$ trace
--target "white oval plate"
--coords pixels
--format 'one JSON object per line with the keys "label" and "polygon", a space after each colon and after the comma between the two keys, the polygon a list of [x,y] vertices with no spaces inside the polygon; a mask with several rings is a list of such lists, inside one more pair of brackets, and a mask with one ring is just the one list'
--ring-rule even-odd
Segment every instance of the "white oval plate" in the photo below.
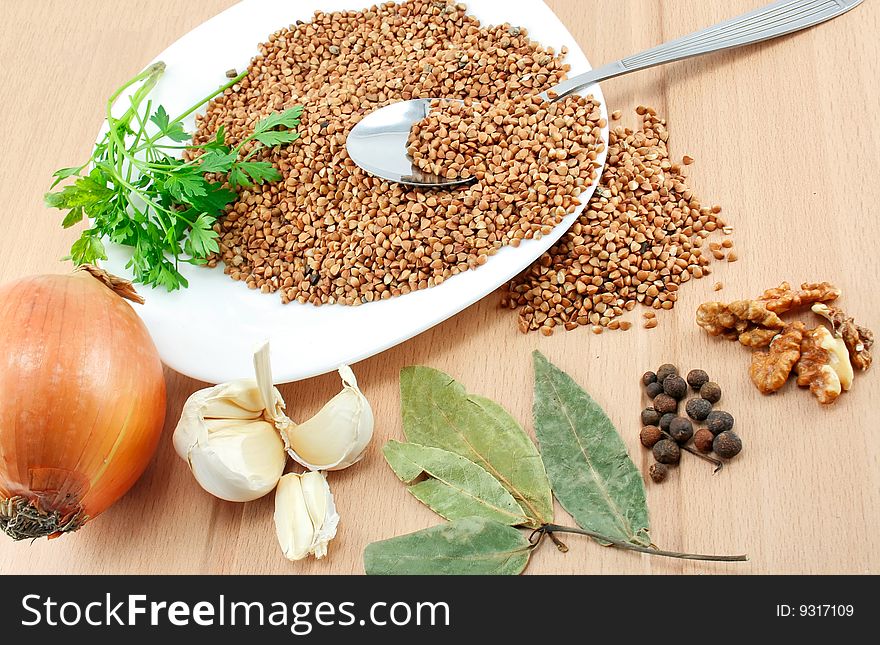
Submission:
{"label": "white oval plate", "polygon": [[[595,190],[595,184],[580,196],[581,205],[548,235],[538,240],[525,240],[518,248],[504,247],[483,266],[452,277],[436,287],[361,306],[282,304],[278,294],[263,294],[227,277],[221,267],[210,269],[183,264],[182,269],[190,288],[174,292],[138,286],[147,303],[136,308],[152,335],[164,362],[177,371],[200,380],[215,383],[253,375],[252,356],[256,344],[269,339],[275,381],[281,383],[312,377],[371,356],[404,341],[441,322],[494,291],[530,265],[571,226]],[[180,113],[224,82],[224,72],[232,67],[242,71],[257,52],[257,45],[272,33],[298,20],[309,21],[315,11],[357,10],[374,4],[368,0],[245,0],[192,30],[156,58],[167,63],[167,71],[153,92],[153,105],[163,104],[170,114]],[[590,70],[590,65],[572,35],[541,0],[469,0],[467,10],[484,24],[509,23],[529,29],[529,38],[556,49],[567,45],[571,75]],[[116,274],[131,277],[125,266],[129,256],[125,248],[108,245],[107,269]],[[585,90],[602,102],[603,116],[607,119],[602,93],[598,85]],[[605,152],[598,161],[604,165]],[[607,127],[603,134],[607,146]]]}

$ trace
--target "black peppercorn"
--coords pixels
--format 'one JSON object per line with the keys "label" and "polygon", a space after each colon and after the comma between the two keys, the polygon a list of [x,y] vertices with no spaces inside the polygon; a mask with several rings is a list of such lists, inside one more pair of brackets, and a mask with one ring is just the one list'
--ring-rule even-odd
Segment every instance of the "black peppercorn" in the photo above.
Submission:
{"label": "black peppercorn", "polygon": [[669,364],[662,364],[658,369],[656,373],[657,381],[661,383],[669,376],[674,375],[678,375],[678,369],[675,365]]}
{"label": "black peppercorn", "polygon": [[641,381],[644,386],[647,386],[657,381],[657,375],[651,371],[647,371],[642,375]]}
{"label": "black peppercorn", "polygon": [[662,415],[659,422],[659,428],[665,432],[668,432],[671,422],[678,416],[674,413],[667,413]]}
{"label": "black peppercorn", "polygon": [[694,369],[689,372],[686,378],[687,382],[693,390],[693,391],[698,392],[703,385],[709,381],[709,376],[705,371],[698,369]]}
{"label": "black peppercorn", "polygon": [[662,393],[653,398],[653,405],[654,409],[663,414],[677,411],[678,405],[678,401],[667,394]]}
{"label": "black peppercorn", "polygon": [[726,411],[714,410],[708,416],[706,420],[706,427],[716,436],[723,432],[730,431],[734,425],[734,417]]}
{"label": "black peppercorn", "polygon": [[729,431],[724,431],[717,435],[713,442],[713,451],[720,457],[728,459],[733,457],[740,453],[742,449],[742,442],[736,433]]}
{"label": "black peppercorn", "polygon": [[648,397],[652,399],[659,394],[663,392],[663,386],[658,382],[654,382],[646,386],[646,393]]}
{"label": "black peppercorn", "polygon": [[722,395],[720,387],[717,383],[709,381],[700,387],[700,397],[706,400],[713,404],[718,402]]}
{"label": "black peppercorn", "polygon": [[670,375],[663,382],[663,391],[677,400],[683,399],[687,393],[687,383],[682,377],[675,375]]}
{"label": "black peppercorn", "polygon": [[663,434],[659,427],[652,425],[645,425],[640,432],[640,440],[643,446],[647,448],[652,448],[657,442],[663,438]]}
{"label": "black peppercorn", "polygon": [[667,439],[662,439],[655,444],[652,449],[654,457],[660,464],[675,464],[679,462],[681,453],[679,446],[674,441]]}
{"label": "black peppercorn", "polygon": [[652,407],[646,407],[641,413],[641,420],[643,425],[658,425],[661,415]]}
{"label": "black peppercorn", "polygon": [[668,466],[662,463],[653,463],[649,468],[649,474],[653,482],[658,483],[664,481],[669,471]]}
{"label": "black peppercorn", "polygon": [[694,436],[694,445],[698,451],[705,454],[711,452],[713,448],[714,435],[706,428],[702,428],[697,430]]}
{"label": "black peppercorn", "polygon": [[689,419],[682,417],[677,417],[671,421],[668,432],[677,443],[684,444],[691,439],[694,433],[693,426]]}
{"label": "black peppercorn", "polygon": [[702,421],[706,419],[712,410],[712,404],[708,401],[702,398],[691,398],[686,404],[686,412],[691,418],[698,421]]}

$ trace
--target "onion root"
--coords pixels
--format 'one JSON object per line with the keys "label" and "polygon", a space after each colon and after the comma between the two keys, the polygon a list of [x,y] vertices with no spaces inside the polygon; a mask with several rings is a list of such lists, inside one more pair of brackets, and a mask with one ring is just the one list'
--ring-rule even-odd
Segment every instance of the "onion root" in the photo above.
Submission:
{"label": "onion root", "polygon": [[0,500],[0,529],[14,540],[36,539],[42,537],[57,537],[66,532],[76,531],[89,519],[80,508],[64,514],[58,511],[45,511],[32,501],[22,496],[16,496]]}

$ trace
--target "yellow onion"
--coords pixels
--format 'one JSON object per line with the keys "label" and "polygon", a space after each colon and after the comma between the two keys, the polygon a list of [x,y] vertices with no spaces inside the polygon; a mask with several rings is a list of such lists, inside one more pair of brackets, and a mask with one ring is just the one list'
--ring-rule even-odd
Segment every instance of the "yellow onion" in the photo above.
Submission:
{"label": "yellow onion", "polygon": [[91,266],[67,275],[43,275],[24,278],[0,287],[0,528],[14,539],[53,537],[75,530],[107,509],[135,483],[150,462],[162,431],[165,412],[165,385],[160,358],[145,326],[125,299],[143,302],[128,283]]}

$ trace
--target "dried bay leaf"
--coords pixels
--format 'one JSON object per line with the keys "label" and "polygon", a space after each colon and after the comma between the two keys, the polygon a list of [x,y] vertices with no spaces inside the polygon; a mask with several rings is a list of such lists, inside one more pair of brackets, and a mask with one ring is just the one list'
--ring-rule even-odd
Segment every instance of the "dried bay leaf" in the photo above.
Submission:
{"label": "dried bay leaf", "polygon": [[544,463],[556,497],[579,526],[611,538],[649,546],[647,506],[642,478],[629,456],[622,440],[610,420],[598,404],[564,372],[552,364],[540,352],[534,351],[535,386],[533,410],[535,427]]}
{"label": "dried bay leaf", "polygon": [[411,483],[424,473],[431,478],[407,486],[409,492],[444,518],[453,520],[469,517],[480,517],[510,525],[520,525],[528,522],[520,506],[509,492],[496,479],[480,466],[461,456],[445,450],[392,440],[387,443],[383,449],[386,460],[400,479],[406,483]]}
{"label": "dried bay leaf", "polygon": [[453,452],[477,464],[498,480],[511,494],[529,519],[528,525],[534,527],[553,521],[552,493],[543,462],[534,444],[522,428],[501,406],[486,398],[468,394],[462,385],[443,372],[423,366],[405,367],[401,372],[401,397],[404,433],[410,442]]}
{"label": "dried bay leaf", "polygon": [[521,573],[528,562],[531,550],[528,539],[521,531],[504,524],[483,518],[472,517],[454,521],[405,535],[369,544],[364,551],[364,563],[366,574],[371,575],[514,575]]}

